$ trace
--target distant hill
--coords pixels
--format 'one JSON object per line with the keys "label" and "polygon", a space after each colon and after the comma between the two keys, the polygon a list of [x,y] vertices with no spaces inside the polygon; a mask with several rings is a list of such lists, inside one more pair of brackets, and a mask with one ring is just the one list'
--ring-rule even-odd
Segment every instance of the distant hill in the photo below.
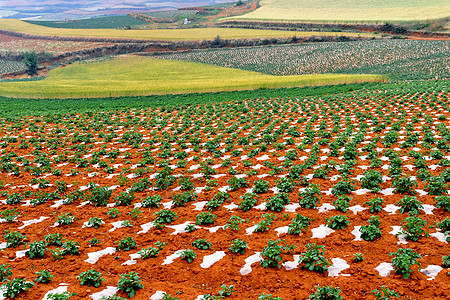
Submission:
{"label": "distant hill", "polygon": [[23,18],[27,18],[39,20],[54,20],[77,19],[96,17],[101,16],[125,14],[132,12],[144,12],[161,10],[176,9],[183,7],[198,6],[235,2],[237,0],[173,0],[169,1],[153,0],[81,0],[77,1],[69,0],[0,0],[0,18],[13,18],[18,19]]}

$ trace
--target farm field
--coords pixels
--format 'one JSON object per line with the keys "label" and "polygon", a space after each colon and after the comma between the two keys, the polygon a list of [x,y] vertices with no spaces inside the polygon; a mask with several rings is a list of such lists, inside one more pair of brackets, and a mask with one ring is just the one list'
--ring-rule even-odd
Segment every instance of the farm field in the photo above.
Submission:
{"label": "farm field", "polygon": [[0,53],[4,53],[3,54],[11,52],[15,53],[28,51],[45,52],[56,54],[61,53],[65,53],[75,51],[95,48],[108,46],[115,45],[112,43],[88,42],[62,41],[49,40],[29,39],[9,36],[9,35],[0,34]]}
{"label": "farm field", "polygon": [[0,75],[2,74],[25,70],[25,66],[24,63],[20,62],[11,61],[7,60],[0,60]]}
{"label": "farm field", "polygon": [[450,78],[450,43],[443,41],[422,41],[400,40],[389,40],[387,41],[361,41],[341,43],[313,43],[294,45],[286,45],[266,47],[253,47],[233,49],[213,49],[197,51],[186,53],[177,53],[159,56],[160,58],[181,60],[206,63],[232,68],[236,68],[273,75],[297,75],[321,73],[374,74],[387,74],[391,79],[400,80]]}
{"label": "farm field", "polygon": [[8,82],[0,83],[0,92],[3,96],[20,97],[60,98],[89,97],[105,97],[131,95],[166,94],[194,92],[219,91],[302,86],[377,81],[384,81],[385,77],[378,75],[318,74],[310,75],[276,76],[241,70],[188,62],[162,60],[151,58],[130,56],[117,59],[87,64],[75,64],[62,68],[52,70],[44,80],[29,82]]}
{"label": "farm field", "polygon": [[[207,39],[212,40],[218,35],[223,39],[236,38],[258,38],[281,37],[290,37],[295,34],[291,31],[263,30],[228,28],[195,28],[191,29],[131,30],[105,29],[74,29],[45,27],[32,24],[20,20],[8,19],[0,19],[0,29],[31,34],[54,36],[86,37],[109,38],[143,39],[156,40],[203,40]],[[350,33],[328,32],[301,32],[302,36],[323,35],[329,35],[334,36],[338,35],[372,37],[379,36],[371,33]],[[298,36],[301,33],[294,33]]]}
{"label": "farm field", "polygon": [[449,105],[450,90],[447,80],[376,84],[344,93],[342,86],[314,94],[313,88],[286,90],[282,97],[226,97],[226,101],[204,103],[163,106],[150,108],[105,110],[82,113],[59,113],[1,118],[0,167],[2,181],[0,186],[2,247],[0,266],[4,293],[11,280],[24,287],[19,278],[29,281],[40,280],[16,299],[40,299],[51,293],[77,293],[69,299],[122,299],[114,296],[138,299],[206,299],[223,295],[228,299],[264,299],[263,294],[284,299],[306,299],[324,286],[333,286],[343,299],[377,299],[370,292],[384,286],[400,295],[401,299],[449,299],[448,269],[450,265],[448,248],[450,200],[448,193],[450,156]]}
{"label": "farm field", "polygon": [[230,19],[267,20],[285,20],[308,21],[327,21],[373,23],[386,21],[393,22],[400,22],[420,20],[429,20],[450,17],[450,4],[445,0],[415,0],[381,1],[371,0],[362,2],[354,0],[344,1],[320,0],[313,1],[301,0],[262,0],[260,3],[261,7],[254,11],[242,16],[231,17]]}
{"label": "farm field", "polygon": [[66,21],[39,21],[27,20],[28,23],[37,25],[41,26],[59,28],[82,29],[100,28],[107,29],[121,28],[127,26],[136,26],[146,24],[145,22],[136,19],[130,16],[115,16],[113,17],[101,17],[97,18],[76,20]]}

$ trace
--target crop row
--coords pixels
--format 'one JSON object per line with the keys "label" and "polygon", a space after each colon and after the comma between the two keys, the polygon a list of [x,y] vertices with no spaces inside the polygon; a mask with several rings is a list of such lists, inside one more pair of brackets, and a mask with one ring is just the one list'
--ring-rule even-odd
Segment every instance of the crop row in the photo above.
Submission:
{"label": "crop row", "polygon": [[[272,293],[288,299],[303,299],[317,292],[314,282],[322,282],[320,291],[349,299],[365,297],[391,282],[389,289],[409,297],[424,295],[440,300],[450,296],[444,288],[447,276],[450,201],[448,194],[450,155],[449,90],[441,81],[417,85],[385,85],[373,90],[361,90],[350,93],[250,100],[78,114],[74,113],[30,117],[2,118],[0,169],[4,181],[1,186],[3,247],[2,265],[6,292],[12,284],[22,285],[24,296],[37,299],[55,287],[78,294],[71,299],[87,297],[100,292],[114,300],[112,295],[160,299],[164,292],[190,299],[220,296],[253,299]],[[38,281],[26,293],[25,279]],[[368,277],[372,279],[362,285],[354,284]],[[48,278],[48,285],[35,277]],[[419,288],[410,290],[410,283]]]}
{"label": "crop row", "polygon": [[11,72],[21,71],[25,70],[25,66],[24,63],[20,62],[11,61],[5,60],[0,60],[0,75],[2,74],[13,73]]}
{"label": "crop row", "polygon": [[363,41],[340,43],[323,43],[280,46],[231,49],[209,50],[186,53],[179,53],[162,56],[162,58],[192,61],[205,63],[260,72],[273,75],[292,75],[322,73],[347,73],[358,74],[362,73],[387,74],[396,79],[414,79],[449,78],[450,74],[449,63],[450,47],[448,42],[432,41],[391,40],[389,41]]}
{"label": "crop row", "polygon": [[29,20],[25,22],[37,25],[56,28],[82,29],[107,29],[122,28],[128,26],[132,26],[141,25],[146,23],[138,20],[130,16],[115,16],[111,17],[101,17],[97,18],[76,20],[62,21],[37,21]]}

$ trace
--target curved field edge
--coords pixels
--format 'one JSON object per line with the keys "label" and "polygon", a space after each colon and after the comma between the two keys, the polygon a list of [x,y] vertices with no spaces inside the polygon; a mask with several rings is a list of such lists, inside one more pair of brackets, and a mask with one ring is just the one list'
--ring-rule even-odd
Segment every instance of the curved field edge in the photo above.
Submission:
{"label": "curved field edge", "polygon": [[319,0],[313,2],[305,0],[264,0],[260,2],[260,8],[245,15],[227,18],[229,20],[270,20],[285,21],[332,22],[336,21],[341,22],[354,22],[359,23],[370,22],[374,23],[379,22],[403,22],[447,18],[450,14],[450,3],[445,0],[410,0],[388,1],[377,1],[373,0],[367,1],[347,1]]}
{"label": "curved field edge", "polygon": [[129,30],[107,29],[76,29],[56,28],[41,26],[14,19],[0,19],[0,29],[10,31],[43,36],[85,37],[96,38],[120,38],[144,40],[160,40],[164,41],[187,40],[212,40],[218,35],[224,39],[257,38],[292,37],[293,35],[302,36],[334,36],[338,35],[351,36],[374,37],[379,35],[367,33],[318,32],[297,32],[277,30],[264,30],[252,29],[230,28],[206,28],[184,29],[166,29],[144,30]]}
{"label": "curved field edge", "polygon": [[300,86],[385,81],[385,77],[380,75],[324,74],[281,76],[268,75],[260,73],[190,62],[163,60],[152,58],[134,57],[130,56],[107,61],[85,64],[76,64],[66,67],[52,70],[45,79],[39,81],[21,82],[6,82],[0,83],[0,95],[11,97],[42,98],[60,98],[103,97],[158,94],[168,94],[217,91],[244,90],[263,88],[298,87]]}
{"label": "curved field edge", "polygon": [[47,99],[27,98],[10,98],[0,97],[0,117],[11,118],[25,116],[36,116],[62,114],[83,113],[101,111],[101,112],[128,109],[140,109],[154,107],[177,107],[185,105],[193,105],[226,101],[240,101],[252,99],[267,99],[301,97],[324,95],[332,95],[350,92],[360,90],[372,90],[383,89],[389,84],[370,82],[372,83],[359,83],[301,87],[270,89],[261,89],[241,91],[210,92],[200,93],[174,94],[158,95],[92,98]]}

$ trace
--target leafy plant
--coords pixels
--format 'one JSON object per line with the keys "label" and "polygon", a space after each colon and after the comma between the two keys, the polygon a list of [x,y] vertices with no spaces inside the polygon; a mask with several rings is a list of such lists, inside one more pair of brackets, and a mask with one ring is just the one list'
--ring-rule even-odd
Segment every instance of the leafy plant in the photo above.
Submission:
{"label": "leafy plant", "polygon": [[434,201],[436,202],[436,207],[439,208],[443,209],[448,212],[450,212],[450,196],[446,196],[443,195],[435,197]]}
{"label": "leafy plant", "polygon": [[244,222],[245,220],[239,216],[234,215],[230,217],[230,218],[227,222],[224,228],[224,229],[228,229],[228,228],[235,231],[239,230],[239,224],[245,223]]}
{"label": "leafy plant", "polygon": [[437,176],[431,176],[427,179],[427,183],[425,186],[425,190],[431,195],[442,195],[447,193],[447,189],[448,187],[444,178],[445,177]]}
{"label": "leafy plant", "polygon": [[44,257],[46,249],[46,245],[44,241],[33,241],[35,242],[28,243],[29,249],[26,253],[26,255],[32,259],[35,258],[40,258]]}
{"label": "leafy plant", "polygon": [[232,292],[234,291],[234,287],[233,285],[227,286],[224,283],[221,287],[221,288],[218,293],[220,297],[226,297],[231,296]]}
{"label": "leafy plant", "polygon": [[416,197],[412,196],[405,196],[399,201],[395,204],[400,206],[399,210],[402,214],[406,212],[411,215],[416,215],[420,213],[418,209],[423,209],[423,207],[422,202],[417,199]]}
{"label": "leafy plant", "polygon": [[282,297],[275,297],[271,295],[273,294],[268,294],[262,293],[258,298],[258,300],[282,300]]}
{"label": "leafy plant", "polygon": [[256,224],[256,228],[255,228],[254,232],[264,232],[268,230],[270,225],[272,224],[272,221],[276,219],[276,216],[272,213],[268,214],[262,214],[261,217],[263,220]]}
{"label": "leafy plant", "polygon": [[26,281],[26,279],[22,278],[14,278],[11,280],[9,280],[1,286],[3,290],[3,297],[7,297],[13,299],[20,294],[24,292],[27,292],[30,288],[34,286],[33,282]]}
{"label": "leafy plant", "polygon": [[374,213],[381,212],[384,201],[381,197],[377,197],[363,203],[369,206],[369,210],[372,214]]}
{"label": "leafy plant", "polygon": [[117,288],[122,291],[126,293],[127,293],[129,298],[133,298],[135,296],[136,290],[141,289],[145,288],[144,287],[141,282],[142,280],[138,275],[138,273],[134,272],[130,272],[128,273],[120,274],[120,278],[118,282]]}
{"label": "leafy plant", "polygon": [[79,246],[80,246],[78,242],[69,240],[68,240],[64,242],[62,246],[64,255],[79,255],[79,249],[78,251]]}
{"label": "leafy plant", "polygon": [[79,274],[78,279],[80,281],[80,285],[85,285],[90,286],[99,287],[101,284],[105,279],[101,277],[102,273],[93,269],[86,271]]}
{"label": "leafy plant", "polygon": [[234,191],[240,188],[247,187],[248,187],[249,182],[248,181],[246,178],[242,178],[232,177],[226,182],[228,183],[230,187],[228,188],[232,191]]}
{"label": "leafy plant", "polygon": [[361,179],[361,184],[362,188],[370,189],[373,192],[379,192],[381,189],[381,184],[383,183],[382,174],[381,172],[374,170],[368,170],[366,171],[365,171],[362,178]]}
{"label": "leafy plant", "polygon": [[350,205],[350,201],[354,200],[352,199],[354,198],[347,196],[349,195],[342,195],[338,197],[338,199],[333,202],[333,205],[337,211],[346,212],[348,208]]}
{"label": "leafy plant", "polygon": [[379,238],[379,236],[380,238],[382,233],[379,227],[380,223],[378,217],[373,216],[368,220],[369,224],[370,225],[361,226],[360,228],[361,238],[367,241],[372,241]]}
{"label": "leafy plant", "polygon": [[196,217],[196,221],[195,224],[198,225],[206,225],[213,224],[215,219],[218,217],[210,212],[201,212],[203,213],[199,213]]}
{"label": "leafy plant", "polygon": [[310,184],[305,190],[299,193],[300,198],[299,203],[302,208],[316,208],[317,204],[321,204],[319,198],[322,198],[320,188],[320,186],[314,184]]}
{"label": "leafy plant", "polygon": [[203,250],[207,250],[211,248],[212,246],[211,242],[210,242],[205,239],[196,239],[192,244],[192,246],[197,248],[198,249]]}
{"label": "leafy plant", "polygon": [[154,221],[155,224],[160,226],[164,226],[164,224],[170,223],[174,221],[177,217],[178,218],[177,214],[173,211],[169,210],[165,210],[163,209],[153,214],[157,216],[156,217]]}
{"label": "leafy plant", "polygon": [[116,241],[117,244],[118,242],[118,247],[117,245],[116,250],[119,250],[128,251],[136,248],[136,242],[133,238],[128,236],[119,241]]}
{"label": "leafy plant", "polygon": [[314,243],[306,244],[306,252],[302,253],[302,255],[299,260],[299,264],[301,264],[301,269],[309,269],[307,270],[323,273],[327,271],[329,265],[331,265],[325,257],[325,246],[319,246]]}
{"label": "leafy plant", "polygon": [[4,221],[9,223],[14,221],[19,214],[20,216],[20,212],[17,212],[15,208],[13,209],[9,209],[3,210],[0,214],[0,219],[1,217]]}
{"label": "leafy plant", "polygon": [[256,194],[250,193],[246,193],[240,197],[242,199],[238,207],[238,209],[240,209],[244,211],[248,211],[249,210],[256,204],[258,200],[258,196]]}
{"label": "leafy plant", "polygon": [[403,194],[415,195],[416,193],[415,189],[417,186],[417,181],[413,180],[412,180],[411,176],[407,176],[394,178],[392,185],[393,188],[394,186],[394,192],[398,193]]}
{"label": "leafy plant", "polygon": [[395,298],[399,299],[399,294],[396,292],[387,288],[386,286],[380,286],[380,290],[376,289],[372,290],[371,293],[372,294],[376,297],[377,300],[390,300],[392,296],[393,297],[397,297]]}
{"label": "leafy plant", "polygon": [[264,180],[258,180],[254,182],[253,190],[252,191],[257,194],[262,194],[267,192],[269,188],[269,182]]}
{"label": "leafy plant", "polygon": [[314,294],[310,295],[308,299],[313,300],[340,300],[344,299],[340,295],[340,291],[339,287],[333,288],[333,286],[325,286],[319,287],[318,285],[316,286],[317,290]]}
{"label": "leafy plant", "polygon": [[94,218],[90,218],[87,224],[88,226],[93,227],[96,229],[98,229],[103,223],[103,222],[100,218],[96,217],[92,217]]}
{"label": "leafy plant", "polygon": [[53,234],[49,234],[45,236],[44,237],[44,241],[45,241],[47,246],[50,245],[62,246],[63,242],[62,241],[63,235],[59,233],[51,233]]}
{"label": "leafy plant", "polygon": [[50,274],[50,271],[46,270],[42,270],[38,272],[35,274],[39,276],[35,279],[35,282],[48,283],[49,283],[54,276]]}
{"label": "leafy plant", "polygon": [[245,248],[246,250],[248,246],[247,242],[246,242],[241,239],[235,239],[231,241],[232,243],[229,249],[230,249],[231,252],[238,254],[244,254],[245,252]]}
{"label": "leafy plant", "polygon": [[283,250],[288,252],[293,251],[294,247],[293,245],[288,245],[285,240],[278,240],[274,241],[269,239],[267,246],[266,245],[260,255],[262,259],[261,258],[260,264],[265,268],[269,267],[276,268],[274,267],[280,268],[282,262],[285,262],[281,256]]}
{"label": "leafy plant", "polygon": [[362,254],[363,253],[355,253],[354,256],[353,260],[356,262],[360,262],[364,260],[364,258]]}
{"label": "leafy plant", "polygon": [[288,225],[288,234],[298,235],[303,232],[306,233],[309,226],[313,220],[314,219],[310,218],[304,216],[300,214],[296,214],[292,221],[293,222]]}
{"label": "leafy plant", "polygon": [[401,224],[402,226],[402,230],[396,235],[405,234],[405,238],[414,241],[418,241],[421,236],[427,236],[428,238],[428,232],[424,229],[428,221],[424,220],[423,220],[419,217],[415,216],[411,216],[404,219]]}
{"label": "leafy plant", "polygon": [[194,251],[190,249],[186,249],[181,252],[180,256],[182,259],[187,260],[188,263],[191,263],[196,257],[196,255]]}
{"label": "leafy plant", "polygon": [[162,199],[163,198],[159,195],[155,195],[153,196],[149,196],[143,199],[141,203],[141,206],[145,208],[157,208],[160,206],[160,202]]}
{"label": "leafy plant", "polygon": [[283,192],[284,193],[280,193],[274,196],[269,198],[266,204],[266,209],[274,211],[279,212],[284,209],[285,205],[290,203],[289,196],[288,194]]}
{"label": "leafy plant", "polygon": [[331,191],[332,194],[337,196],[349,194],[351,192],[355,190],[355,188],[352,181],[346,179],[338,182],[334,185]]}
{"label": "leafy plant", "polygon": [[48,300],[70,300],[68,299],[72,296],[78,295],[75,293],[70,293],[66,291],[67,292],[57,293],[49,293],[47,297]]}
{"label": "leafy plant", "polygon": [[121,214],[117,208],[111,208],[107,211],[107,215],[111,218],[115,218],[121,215]]}
{"label": "leafy plant", "polygon": [[12,276],[12,269],[9,264],[0,264],[0,282],[4,282],[6,280],[10,277]]}
{"label": "leafy plant", "polygon": [[58,225],[69,225],[73,223],[76,219],[73,215],[73,214],[69,212],[70,213],[62,213],[58,216],[56,222],[54,222]]}
{"label": "leafy plant", "polygon": [[416,260],[422,258],[419,254],[415,253],[412,249],[406,248],[398,248],[397,252],[393,252],[388,255],[390,256],[394,256],[392,260],[392,264],[395,270],[396,274],[402,274],[405,279],[409,278],[412,272],[411,265],[418,265],[419,269],[421,268],[420,263]]}
{"label": "leafy plant", "polygon": [[333,216],[326,219],[326,224],[329,228],[334,229],[343,229],[347,227],[350,223],[349,219],[347,216],[343,215],[336,215],[338,216]]}
{"label": "leafy plant", "polygon": [[16,231],[12,232],[8,230],[6,230],[3,236],[7,243],[6,246],[8,248],[14,248],[25,243],[24,240],[26,240],[26,236],[22,235],[19,231]]}

